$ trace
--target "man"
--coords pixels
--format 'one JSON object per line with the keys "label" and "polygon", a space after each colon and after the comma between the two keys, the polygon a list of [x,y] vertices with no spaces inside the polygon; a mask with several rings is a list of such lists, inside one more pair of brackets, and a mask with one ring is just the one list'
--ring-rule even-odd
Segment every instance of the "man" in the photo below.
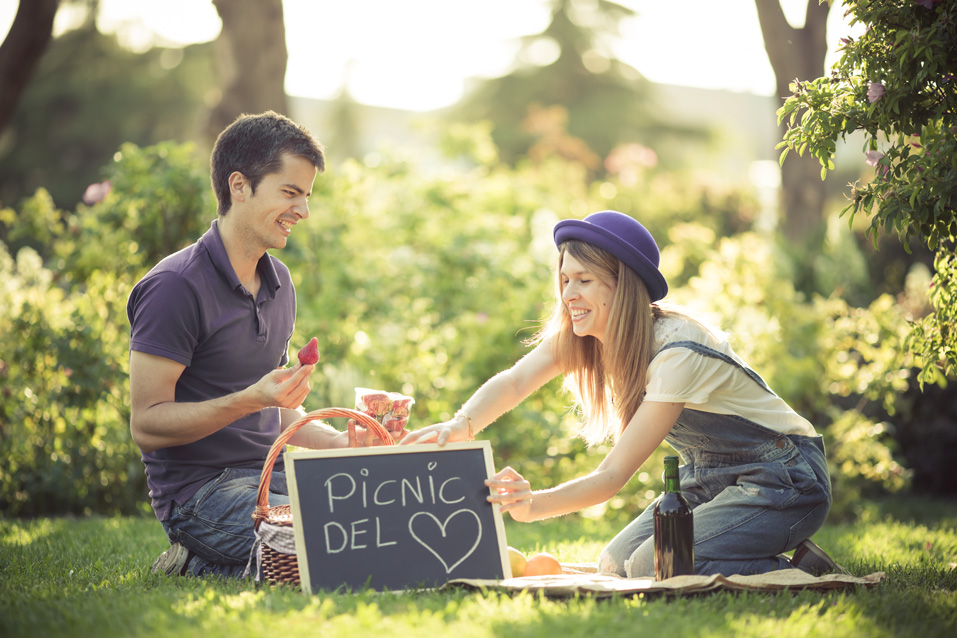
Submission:
{"label": "man", "polygon": [[[211,179],[218,203],[218,218],[196,243],[162,260],[134,287],[128,302],[131,337],[130,350],[131,434],[142,453],[152,505],[172,544],[156,561],[151,570],[172,575],[205,575],[242,576],[254,541],[253,514],[263,462],[279,433],[300,417],[314,365],[287,365],[296,312],[295,293],[288,269],[266,250],[283,248],[297,224],[309,218],[308,198],[317,174],[324,170],[324,151],[308,131],[280,114],[242,115],[219,135],[211,155]],[[350,436],[321,423],[310,423],[292,436],[291,444],[313,448],[344,447],[350,445]],[[270,481],[270,505],[289,503],[280,456]],[[351,442],[373,443],[361,429]]]}

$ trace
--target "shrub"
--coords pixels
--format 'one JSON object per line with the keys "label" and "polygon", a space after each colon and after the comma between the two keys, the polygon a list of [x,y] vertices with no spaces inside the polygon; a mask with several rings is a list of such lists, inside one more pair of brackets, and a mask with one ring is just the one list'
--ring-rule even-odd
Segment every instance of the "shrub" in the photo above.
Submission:
{"label": "shrub", "polygon": [[957,75],[957,2],[933,0],[894,2],[858,0],[847,3],[852,22],[868,26],[860,37],[842,39],[842,54],[829,77],[799,80],[791,85],[792,94],[778,112],[779,121],[788,121],[789,128],[782,142],[782,162],[790,150],[815,156],[822,165],[822,176],[832,169],[837,140],[861,129],[865,134],[864,157],[876,170],[870,182],[854,184],[846,211],[853,218],[856,214],[872,215],[870,229],[876,245],[878,232],[897,233],[905,244],[914,237],[939,254],[933,296],[935,313],[922,320],[905,344],[918,356],[921,383],[942,383],[957,373],[957,333],[953,329],[953,298],[957,289],[957,274],[952,256],[957,235]]}
{"label": "shrub", "polygon": [[[901,310],[889,297],[857,309],[837,297],[804,297],[787,281],[793,267],[771,238],[748,230],[755,213],[751,197],[648,171],[590,184],[579,166],[563,161],[526,162],[513,169],[499,164],[479,128],[466,144],[448,145],[468,160],[433,170],[417,158],[385,153],[375,166],[348,161],[318,178],[310,206],[314,217],[298,227],[279,256],[291,269],[299,302],[294,349],[319,336],[321,359],[305,409],[354,405],[354,387],[372,387],[415,395],[413,428],[446,419],[485,380],[529,351],[524,343],[552,303],[555,251],[550,232],[556,220],[607,208],[629,209],[663,239],[663,264],[677,300],[706,309],[718,324],[736,334],[735,348],[827,437],[835,476],[847,501],[879,489],[899,489],[908,477],[895,463],[886,415],[896,411],[900,388],[907,386],[908,359],[900,354]],[[19,336],[0,343],[0,372],[4,390],[0,407],[0,451],[8,463],[0,472],[0,506],[14,515],[147,510],[142,466],[129,435],[126,299],[134,282],[162,255],[196,239],[214,209],[198,189],[205,181],[188,148],[163,145],[144,149],[125,146],[110,169],[114,189],[101,203],[64,214],[41,191],[22,208],[51,223],[17,235],[24,213],[4,210],[5,240],[18,247],[15,260],[4,248],[2,268],[13,275],[0,284],[0,333]],[[496,466],[515,465],[537,487],[546,487],[593,469],[608,448],[587,448],[574,436],[577,421],[556,379],[481,435],[492,440]],[[616,499],[584,513],[626,519],[648,504],[659,489],[660,448]]]}

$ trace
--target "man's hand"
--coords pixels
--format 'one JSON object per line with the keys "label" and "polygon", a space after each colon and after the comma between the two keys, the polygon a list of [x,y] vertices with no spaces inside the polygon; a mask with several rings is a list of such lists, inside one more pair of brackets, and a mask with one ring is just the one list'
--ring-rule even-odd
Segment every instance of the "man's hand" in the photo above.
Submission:
{"label": "man's hand", "polygon": [[316,366],[297,364],[289,368],[282,368],[272,371],[267,374],[249,389],[263,407],[276,407],[294,409],[300,407],[311,390],[309,378]]}
{"label": "man's hand", "polygon": [[133,351],[130,356],[131,415],[130,428],[134,441],[144,452],[191,443],[210,435],[240,418],[268,407],[298,408],[310,392],[309,377],[315,366],[297,366],[271,371],[253,385],[238,392],[214,399],[197,402],[175,402],[175,389],[177,381],[185,368],[183,364],[159,356]]}
{"label": "man's hand", "polygon": [[[388,444],[367,429],[357,425],[355,420],[349,420],[347,426],[348,447],[367,447],[388,445]],[[397,432],[389,432],[393,442],[398,442],[410,433],[404,429]]]}

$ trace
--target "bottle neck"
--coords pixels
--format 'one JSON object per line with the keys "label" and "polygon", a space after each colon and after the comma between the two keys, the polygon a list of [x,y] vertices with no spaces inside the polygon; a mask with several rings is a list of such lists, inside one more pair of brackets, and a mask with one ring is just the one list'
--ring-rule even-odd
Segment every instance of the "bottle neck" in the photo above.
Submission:
{"label": "bottle neck", "polygon": [[664,487],[666,492],[680,493],[680,481],[677,473],[673,476],[665,476],[665,483]]}
{"label": "bottle neck", "polygon": [[664,481],[665,492],[680,493],[680,481],[678,471],[678,467],[677,458],[673,457],[668,457],[665,462]]}

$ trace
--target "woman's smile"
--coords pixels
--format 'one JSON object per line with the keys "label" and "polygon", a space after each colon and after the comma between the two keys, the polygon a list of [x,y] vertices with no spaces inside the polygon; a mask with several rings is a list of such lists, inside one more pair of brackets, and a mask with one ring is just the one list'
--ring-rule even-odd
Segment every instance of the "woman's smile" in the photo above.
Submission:
{"label": "woman's smile", "polygon": [[594,273],[587,270],[585,266],[571,255],[566,253],[563,258],[561,270],[562,280],[562,298],[571,318],[574,333],[580,337],[593,336],[601,341],[604,336],[616,287],[602,282]]}

